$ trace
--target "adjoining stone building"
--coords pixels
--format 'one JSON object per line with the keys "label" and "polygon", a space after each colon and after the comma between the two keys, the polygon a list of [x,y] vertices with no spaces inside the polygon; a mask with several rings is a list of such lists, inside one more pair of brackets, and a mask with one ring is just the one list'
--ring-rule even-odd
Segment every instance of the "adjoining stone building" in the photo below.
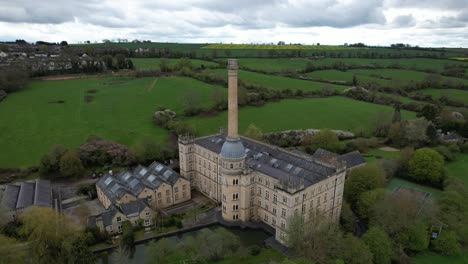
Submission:
{"label": "adjoining stone building", "polygon": [[189,180],[192,186],[214,200],[222,204],[222,218],[227,221],[238,222],[263,222],[275,229],[276,239],[282,244],[287,244],[287,236],[288,220],[295,214],[301,215],[305,224],[318,215],[325,216],[334,221],[338,221],[341,210],[347,165],[345,160],[332,156],[325,158],[316,158],[310,155],[290,152],[284,149],[238,135],[237,82],[237,60],[229,59],[228,64],[228,131],[227,135],[223,133],[198,138],[186,137],[179,137],[179,152],[181,175]]}
{"label": "adjoining stone building", "polygon": [[15,220],[19,213],[20,213],[25,209],[31,206],[35,206],[52,207],[52,194],[50,181],[46,180],[37,179],[35,180],[13,183],[0,186],[1,209],[4,210],[2,217],[6,217],[10,220]]}
{"label": "adjoining stone building", "polygon": [[99,200],[107,211],[100,215],[91,217],[89,220],[90,226],[96,226],[111,233],[120,232],[122,222],[128,220],[134,225],[142,224],[144,226],[149,226],[153,224],[154,210],[158,210],[185,202],[191,200],[190,182],[182,177],[176,172],[161,163],[154,162],[147,168],[140,165],[132,170],[120,172],[114,175],[110,174],[106,175],[99,180],[96,184],[97,195]]}

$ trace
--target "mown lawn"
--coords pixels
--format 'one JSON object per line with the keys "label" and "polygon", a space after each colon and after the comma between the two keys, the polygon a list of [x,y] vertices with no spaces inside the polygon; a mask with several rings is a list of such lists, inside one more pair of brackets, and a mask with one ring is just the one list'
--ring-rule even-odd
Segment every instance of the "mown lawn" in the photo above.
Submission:
{"label": "mown lawn", "polygon": [[[165,77],[163,78],[143,78],[139,79],[123,78],[98,78],[55,81],[34,81],[26,88],[19,92],[10,94],[7,98],[0,103],[0,167],[23,167],[38,164],[40,157],[48,151],[53,144],[62,144],[67,147],[76,147],[83,143],[89,135],[96,135],[131,146],[145,137],[151,137],[160,141],[164,141],[166,137],[166,130],[155,126],[152,121],[153,113],[160,107],[171,108],[180,114],[182,107],[181,96],[190,89],[194,89],[200,96],[205,107],[211,106],[211,91],[222,88],[204,83],[190,78],[180,77]],[[84,100],[84,96],[93,96],[92,101],[88,103]],[[89,90],[96,90],[96,93],[88,93]],[[65,101],[60,104],[56,101]]]}
{"label": "mown lawn", "polygon": [[[293,91],[298,90],[319,90],[325,88],[329,88],[341,91],[349,87],[346,86],[330,84],[322,82],[319,82],[303,80],[286,77],[264,74],[249,71],[239,70],[239,79],[245,82],[245,83],[263,87],[274,90],[282,90],[289,89]],[[221,69],[208,70],[208,72],[218,74],[227,78],[227,70]]]}
{"label": "mown lawn", "polygon": [[[239,131],[244,132],[249,124],[253,123],[265,132],[277,131],[293,129],[322,128],[338,129],[356,131],[370,131],[372,125],[371,121],[377,113],[382,112],[390,114],[393,113],[393,108],[387,106],[358,101],[343,97],[333,97],[310,99],[289,99],[267,104],[261,107],[244,107],[239,110]],[[197,117],[187,120],[192,124],[199,134],[204,135],[218,132],[220,128],[226,127],[227,111],[211,117]],[[415,118],[415,112],[402,111],[402,115],[404,119]]]}
{"label": "mown lawn", "polygon": [[372,149],[365,153],[365,158],[367,162],[372,163],[377,161],[381,159],[397,159],[400,155],[400,151],[387,151],[379,149]]}
{"label": "mown lawn", "polygon": [[457,154],[456,156],[456,160],[453,161],[446,164],[446,169],[449,176],[452,176],[460,179],[465,182],[468,186],[468,154],[464,153],[466,154]]}
{"label": "mown lawn", "polygon": [[[132,61],[137,69],[160,69],[160,63],[162,59],[158,58],[132,58]],[[204,67],[208,68],[213,67],[217,67],[218,63],[214,62],[201,60],[197,59],[190,59],[191,63],[194,68],[200,68]],[[179,63],[180,59],[164,59],[167,60],[170,67],[174,67],[175,66]]]}
{"label": "mown lawn", "polygon": [[441,97],[441,96],[445,96],[453,100],[455,100],[463,102],[463,103],[468,105],[468,91],[453,89],[423,89],[425,90],[420,90],[419,92],[430,95],[434,98],[432,99],[437,99]]}

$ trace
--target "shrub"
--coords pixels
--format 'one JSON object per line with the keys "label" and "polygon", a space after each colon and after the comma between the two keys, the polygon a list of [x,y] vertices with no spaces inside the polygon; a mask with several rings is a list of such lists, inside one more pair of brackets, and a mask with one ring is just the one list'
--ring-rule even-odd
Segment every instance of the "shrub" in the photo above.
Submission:
{"label": "shrub", "polygon": [[92,166],[115,165],[122,165],[124,166],[132,164],[135,160],[135,156],[133,152],[127,147],[123,145],[97,137],[90,137],[84,144],[80,146],[78,151],[80,158],[85,166]]}
{"label": "shrub", "polygon": [[457,240],[457,236],[456,236],[455,232],[449,231],[443,231],[445,232],[441,232],[440,236],[436,239],[431,241],[431,249],[436,252],[443,255],[448,255],[448,256],[457,254],[461,252],[461,248],[460,245]]}
{"label": "shrub", "polygon": [[259,246],[255,245],[250,248],[250,253],[252,256],[256,256],[260,254],[261,250],[261,248]]}
{"label": "shrub", "polygon": [[445,161],[452,161],[454,160],[454,156],[450,149],[448,147],[444,146],[438,146],[433,149],[439,153],[439,154],[443,156]]}
{"label": "shrub", "polygon": [[439,153],[432,149],[428,148],[423,148],[416,150],[411,158],[408,163],[409,177],[417,181],[422,182],[426,182],[439,185],[443,182],[444,176],[444,158]]}
{"label": "shrub", "polygon": [[80,177],[84,171],[84,168],[77,152],[76,151],[68,150],[60,159],[60,172],[63,176],[68,177]]}

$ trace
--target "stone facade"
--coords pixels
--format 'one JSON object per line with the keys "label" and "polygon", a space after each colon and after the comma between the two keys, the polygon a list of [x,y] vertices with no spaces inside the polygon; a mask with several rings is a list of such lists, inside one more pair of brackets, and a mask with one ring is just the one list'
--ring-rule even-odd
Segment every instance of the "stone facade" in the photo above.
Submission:
{"label": "stone facade", "polygon": [[[222,204],[222,217],[227,221],[261,221],[276,229],[276,239],[286,245],[287,237],[287,222],[294,213],[299,213],[307,224],[316,215],[326,216],[333,221],[338,221],[341,210],[346,171],[346,166],[342,163],[337,165],[321,163],[332,171],[331,175],[324,176],[318,181],[312,184],[306,179],[296,184],[281,179],[275,175],[256,170],[245,160],[235,163],[223,162],[222,156],[207,148],[200,142],[213,141],[213,145],[221,145],[215,141],[221,139],[224,135],[216,135],[198,139],[188,138],[179,138],[179,150],[181,175],[191,181],[193,187],[212,199]],[[279,151],[276,147],[242,137],[242,141],[255,145],[262,145]],[[307,162],[306,158],[280,149],[281,155],[289,155]],[[299,167],[290,163],[291,169]]]}

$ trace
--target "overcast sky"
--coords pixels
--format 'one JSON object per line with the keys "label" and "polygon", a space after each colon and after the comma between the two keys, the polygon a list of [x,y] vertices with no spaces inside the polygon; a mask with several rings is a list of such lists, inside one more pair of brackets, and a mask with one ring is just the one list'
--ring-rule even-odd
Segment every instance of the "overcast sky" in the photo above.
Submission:
{"label": "overcast sky", "polygon": [[0,0],[0,40],[24,39],[28,41],[42,40],[55,42],[65,40],[72,44],[87,40],[100,42],[104,39],[148,39],[159,42],[181,42],[265,43],[282,41],[309,44],[319,42],[323,44],[337,44],[361,42],[373,45],[386,45],[399,42],[422,46],[468,47],[468,0],[185,0],[40,0]]}

